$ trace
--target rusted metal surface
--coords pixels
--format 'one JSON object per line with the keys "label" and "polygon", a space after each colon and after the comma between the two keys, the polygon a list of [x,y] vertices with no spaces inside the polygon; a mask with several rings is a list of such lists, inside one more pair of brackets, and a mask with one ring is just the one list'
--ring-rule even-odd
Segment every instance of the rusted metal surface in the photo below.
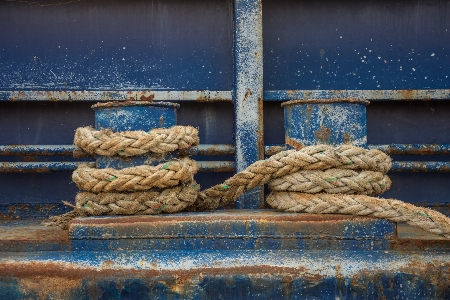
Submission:
{"label": "rusted metal surface", "polygon": [[[270,146],[265,146],[265,155],[268,156],[270,156],[279,153],[279,152],[287,150],[285,145],[268,145]],[[294,145],[290,145],[293,146],[295,149]],[[288,143],[287,139],[286,142],[287,143]]]}
{"label": "rusted metal surface", "polygon": [[73,145],[0,145],[0,156],[15,156],[19,155],[36,156],[71,156],[75,148]]}
{"label": "rusted metal surface", "polygon": [[450,252],[450,240],[443,237],[426,232],[418,228],[414,227],[408,225],[400,222],[397,226],[397,238],[392,239],[392,249],[402,251],[443,251]]}
{"label": "rusted metal surface", "polygon": [[[73,145],[0,145],[0,155],[5,156],[17,156],[21,155],[32,156],[72,156],[78,158],[90,157],[90,155],[77,148]],[[368,149],[378,149],[390,155],[445,155],[450,154],[450,144],[399,144],[377,145],[368,144]],[[230,144],[202,144],[182,151],[188,155],[203,155],[207,156],[226,155],[234,155],[235,151],[235,147]],[[286,150],[286,145],[265,145],[265,155],[272,155]],[[290,146],[294,146],[295,141],[287,141]],[[295,148],[299,147],[299,149],[304,146],[297,143]]]}
{"label": "rusted metal surface", "polygon": [[331,98],[323,99],[307,98],[309,99],[299,100],[292,100],[287,102],[283,102],[280,106],[284,107],[292,105],[305,104],[315,104],[334,103],[356,103],[368,105],[371,103],[363,98]]}
{"label": "rusted metal surface", "polygon": [[198,161],[199,171],[200,172],[235,172],[235,165],[233,161]]}
{"label": "rusted metal surface", "polygon": [[[377,149],[382,151],[389,155],[445,155],[450,154],[450,144],[389,144],[385,145],[369,144],[367,146],[368,149]],[[265,147],[265,155],[273,155],[282,151],[286,150],[284,145],[269,145]]]}
{"label": "rusted metal surface", "polygon": [[445,162],[437,161],[425,161],[427,162],[419,161],[396,161],[392,163],[392,167],[390,171],[395,172],[450,172],[450,162],[444,161]]}
{"label": "rusted metal surface", "polygon": [[364,299],[413,299],[415,295],[423,299],[446,299],[450,290],[449,275],[449,254],[441,254],[427,255],[419,252],[413,256],[393,251],[380,252],[350,251],[266,251],[250,253],[243,251],[230,251],[225,253],[220,251],[196,252],[143,251],[139,252],[127,251],[114,252],[64,253],[43,254],[33,253],[25,256],[12,254],[3,256],[0,262],[0,274],[4,280],[0,288],[0,295],[17,295],[15,299],[37,296],[41,298],[74,299],[86,298],[91,299],[148,299],[145,297],[188,299],[223,299],[229,297],[233,299],[290,299],[314,297],[322,299],[343,299],[353,297]]}
{"label": "rusted metal surface", "polygon": [[[150,100],[159,101],[195,101],[204,102],[223,101],[232,102],[232,91],[0,91],[0,101],[109,101],[146,101]],[[445,100],[450,99],[450,89],[428,90],[268,90],[264,91],[264,101],[285,101],[306,99],[359,98],[366,99],[371,101],[402,100],[410,101],[413,100]]]}
{"label": "rusted metal surface", "polygon": [[[234,81],[233,98],[235,113],[235,141],[236,149],[235,160],[236,172],[242,171],[251,164],[258,160],[263,159],[264,155],[263,138],[263,116],[262,112],[263,100],[263,47],[262,24],[262,0],[234,0],[234,49],[235,53],[234,60]],[[238,199],[236,204],[238,208],[260,208],[263,204],[263,191],[261,187],[258,187],[245,193]]]}
{"label": "rusted metal surface", "polygon": [[105,102],[114,101],[197,101],[202,102],[225,101],[232,102],[231,91],[210,91],[206,90],[202,91],[119,91],[86,91],[81,90],[79,91],[0,91],[0,101],[107,101]]}
{"label": "rusted metal surface", "polygon": [[82,162],[4,162],[0,164],[0,173],[39,173],[58,172],[74,171]]}
{"label": "rusted metal surface", "polygon": [[391,144],[387,145],[367,145],[371,149],[378,149],[390,155],[443,155],[450,154],[450,144]]}
{"label": "rusted metal surface", "polygon": [[60,203],[8,203],[6,204],[0,204],[0,220],[12,220],[16,219],[25,220],[30,220],[36,218],[46,218],[50,216],[64,213],[72,209]]}
{"label": "rusted metal surface", "polygon": [[229,144],[202,144],[197,146],[188,148],[189,149],[182,149],[180,152],[184,153],[188,155],[201,155],[208,156],[229,155],[234,155],[235,153],[235,148],[233,145]]}
{"label": "rusted metal surface", "polygon": [[366,146],[367,140],[366,105],[370,102],[360,99],[332,99],[328,100],[318,99],[290,101],[282,104],[284,108],[285,137],[287,146],[296,149],[300,149],[305,146],[320,144],[330,144],[335,145],[348,144],[352,144],[356,146]]}
{"label": "rusted metal surface", "polygon": [[450,99],[450,89],[413,89],[409,90],[282,90],[264,91],[264,99],[267,101],[281,101],[317,99],[349,98],[355,98],[364,99],[372,101],[402,100],[406,101],[417,100],[423,101],[432,100],[446,100]]}

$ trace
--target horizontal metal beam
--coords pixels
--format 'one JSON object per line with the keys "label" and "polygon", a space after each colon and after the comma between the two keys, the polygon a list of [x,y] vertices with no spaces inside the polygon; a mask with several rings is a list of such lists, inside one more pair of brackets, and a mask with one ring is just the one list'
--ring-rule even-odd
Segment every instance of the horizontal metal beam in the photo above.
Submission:
{"label": "horizontal metal beam", "polygon": [[[80,150],[73,145],[0,145],[0,156],[72,156],[76,150],[76,157],[90,157],[90,155]],[[234,155],[235,151],[235,147],[230,144],[203,144],[183,150],[183,154],[192,155],[205,155],[210,156],[217,155]]]}
{"label": "horizontal metal beam", "polygon": [[[78,150],[74,145],[0,145],[0,156],[72,156],[74,152]],[[450,144],[389,144],[385,145],[368,145],[368,149],[378,149],[390,155],[446,155],[450,154]],[[228,144],[203,144],[183,150],[183,154],[190,155],[218,156],[219,155],[235,155],[235,146]],[[284,144],[265,145],[265,155],[269,156],[287,150]],[[87,153],[80,154],[80,149],[75,157],[90,157]]]}
{"label": "horizontal metal beam", "polygon": [[[0,101],[109,101],[137,101],[141,100],[164,101],[193,101],[204,102],[225,101],[232,102],[232,91],[134,91],[81,91],[0,91]],[[351,98],[359,98],[374,101],[397,100],[450,100],[450,89],[437,89],[433,90],[280,90],[264,91],[264,101],[282,101],[310,99]]]}
{"label": "horizontal metal beam", "polygon": [[168,90],[164,91],[154,91],[150,90],[144,91],[90,91],[80,90],[78,91],[0,91],[0,101],[87,101],[172,101],[197,101],[202,102],[225,101],[232,101],[232,91],[172,91]]}
{"label": "horizontal metal beam", "polygon": [[[76,169],[79,164],[84,162],[4,162],[0,164],[0,173],[34,173],[57,172],[72,171]],[[390,171],[395,172],[450,172],[450,162],[447,161],[443,162],[428,161],[424,162],[406,161],[394,161]],[[198,161],[199,169],[200,172],[235,172],[235,163],[232,161]]]}
{"label": "horizontal metal beam", "polygon": [[[74,145],[0,145],[0,156],[72,156],[77,149]],[[368,149],[378,149],[390,155],[446,155],[450,154],[450,144],[389,144],[385,145],[368,145]],[[217,156],[220,155],[235,155],[235,147],[230,144],[203,144],[184,150],[182,154],[191,155]],[[265,145],[265,155],[269,156],[287,150],[284,144]],[[89,157],[89,154],[83,152],[82,156],[78,151],[76,157]]]}
{"label": "horizontal metal beam", "polygon": [[[37,173],[60,172],[67,172],[74,171],[78,166],[85,162],[2,162],[0,165],[0,173]],[[234,161],[198,161],[199,171],[202,172],[234,172],[235,170]]]}
{"label": "horizontal metal beam", "polygon": [[74,145],[0,145],[0,156],[19,156],[23,155],[44,156],[72,156],[73,152],[76,148]]}
{"label": "horizontal metal beam", "polygon": [[395,161],[392,165],[391,172],[450,172],[450,162],[448,161],[443,162],[437,161],[426,161],[424,162],[420,161]]}
{"label": "horizontal metal beam", "polygon": [[282,90],[264,91],[264,101],[286,101],[291,100],[314,99],[346,98],[359,98],[373,101],[396,100],[450,100],[450,89],[431,89],[427,90]]}
{"label": "horizontal metal beam", "polygon": [[441,155],[450,154],[450,144],[391,144],[387,145],[368,145],[368,149],[378,149],[390,155]]}

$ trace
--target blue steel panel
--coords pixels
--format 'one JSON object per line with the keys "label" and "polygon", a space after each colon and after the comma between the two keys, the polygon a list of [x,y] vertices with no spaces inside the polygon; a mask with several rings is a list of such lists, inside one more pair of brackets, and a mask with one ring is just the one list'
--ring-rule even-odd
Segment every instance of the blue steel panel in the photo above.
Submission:
{"label": "blue steel panel", "polygon": [[335,100],[310,100],[286,102],[281,105],[285,108],[284,115],[285,133],[286,145],[296,149],[301,149],[302,147],[320,144],[340,145],[345,143],[357,146],[365,146],[367,141],[366,106],[368,102],[364,100]]}
{"label": "blue steel panel", "polygon": [[123,1],[70,1],[64,5],[51,1],[48,6],[26,1],[1,1],[0,6],[0,39],[3,43],[0,49],[0,90],[6,90],[144,90],[152,89],[177,90],[230,90],[232,85],[232,5],[231,1],[147,1],[143,0]]}
{"label": "blue steel panel", "polygon": [[450,112],[450,102],[446,101],[420,102],[407,101],[405,102],[372,102],[367,108],[368,144],[407,143],[419,143],[450,144],[450,124],[449,120]]}
{"label": "blue steel panel", "polygon": [[450,83],[450,2],[438,0],[417,1],[413,2],[404,0],[354,1],[350,0],[338,1],[325,0],[321,1],[309,1],[269,0],[264,2],[264,85],[266,90],[383,90],[406,89],[449,89]]}
{"label": "blue steel panel", "polygon": [[[263,100],[263,65],[262,32],[262,0],[235,0],[234,13],[234,17],[235,43],[234,47],[235,53],[234,59],[235,75],[235,81],[233,97],[235,113],[236,172],[243,171],[247,166],[256,161],[263,158],[264,154],[263,143],[263,118],[262,114]],[[237,208],[260,208],[263,204],[263,191],[261,187],[257,187],[246,193],[239,198],[237,202]]]}

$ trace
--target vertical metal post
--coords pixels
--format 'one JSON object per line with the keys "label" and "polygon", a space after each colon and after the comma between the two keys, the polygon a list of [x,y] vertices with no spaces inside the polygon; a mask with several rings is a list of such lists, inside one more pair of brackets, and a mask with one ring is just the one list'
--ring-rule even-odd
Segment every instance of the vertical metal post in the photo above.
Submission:
{"label": "vertical metal post", "polygon": [[[264,153],[263,140],[263,51],[262,28],[262,0],[234,0],[234,7],[234,81],[233,98],[235,115],[236,171],[239,172],[245,169],[249,165],[258,160],[263,158]],[[261,207],[263,203],[263,187],[258,187],[246,193],[237,200],[237,208],[248,209]]]}

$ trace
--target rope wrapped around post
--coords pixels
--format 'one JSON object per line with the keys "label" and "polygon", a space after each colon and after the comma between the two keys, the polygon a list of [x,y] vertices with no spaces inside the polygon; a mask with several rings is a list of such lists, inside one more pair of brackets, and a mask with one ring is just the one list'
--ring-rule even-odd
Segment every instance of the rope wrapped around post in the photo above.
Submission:
{"label": "rope wrapped around post", "polygon": [[96,130],[91,127],[81,127],[77,129],[75,133],[74,144],[86,152],[92,155],[113,156],[117,155],[127,157],[142,155],[149,153],[154,153],[161,154],[181,149],[185,149],[199,144],[198,130],[191,126],[174,126],[168,129],[162,128],[153,129],[148,132],[140,130],[136,131],[114,132],[108,129]]}
{"label": "rope wrapped around post", "polygon": [[374,149],[370,150],[349,145],[344,145],[339,147],[335,147],[327,145],[318,145],[306,147],[300,150],[290,150],[281,152],[270,157],[269,159],[258,161],[252,164],[243,171],[226,180],[223,184],[216,185],[202,192],[198,204],[199,210],[210,209],[214,209],[221,205],[225,205],[236,199],[246,191],[253,188],[267,183],[271,180],[278,178],[303,170],[324,170],[336,168],[347,170],[358,170],[377,171],[385,173],[391,168],[391,158],[379,150]]}
{"label": "rope wrapped around post", "polygon": [[[266,201],[271,207],[285,212],[332,213],[371,216],[387,219],[396,222],[404,222],[450,239],[450,218],[430,209],[419,207],[393,199],[383,199],[367,196],[380,194],[390,188],[392,182],[386,175],[392,164],[389,156],[378,150],[373,149],[369,150],[349,145],[335,147],[327,145],[317,145],[295,150],[284,151],[274,155],[268,159],[255,162],[243,171],[236,174],[223,183],[199,192],[200,187],[192,178],[198,170],[197,163],[187,158],[167,162],[155,167],[146,165],[119,170],[93,168],[86,164],[79,167],[73,174],[73,179],[79,188],[85,191],[77,195],[73,211],[63,215],[52,217],[48,223],[67,229],[67,222],[78,216],[99,215],[117,215],[170,213],[182,211],[198,211],[211,210],[228,204],[234,201],[246,191],[267,183],[272,190]],[[107,130],[97,131],[87,127],[78,129],[75,137],[76,145],[90,154],[131,156],[140,155],[150,152],[157,153],[164,153],[198,144],[198,133],[194,127],[183,128],[176,126],[169,129],[154,129],[150,133],[138,132],[113,133]],[[156,188],[166,189],[161,191]]]}
{"label": "rope wrapped around post", "polygon": [[[116,170],[112,168],[98,169],[89,164],[82,164],[72,173],[72,179],[81,190],[86,191],[76,194],[75,205],[62,201],[74,210],[62,215],[51,217],[44,225],[58,226],[64,229],[68,229],[68,222],[74,218],[82,216],[117,215],[133,215],[167,213],[179,212],[184,210],[196,201],[200,187],[193,179],[198,170],[198,163],[186,157],[181,157],[180,159],[167,161],[157,166],[143,165]],[[77,129],[75,136],[74,143],[84,151],[95,155],[128,157],[156,153],[161,160],[169,152],[199,145],[198,130],[191,126],[174,126],[168,129],[160,128],[153,129],[149,132],[141,131],[130,131],[115,133],[107,129],[98,131],[90,127],[82,127]]]}
{"label": "rope wrapped around post", "polygon": [[119,170],[110,168],[102,169],[98,169],[91,167],[87,164],[80,165],[72,174],[72,179],[81,190],[95,193],[106,192],[132,192],[148,190],[155,187],[160,188],[172,187],[184,183],[193,181],[193,176],[198,170],[198,166],[196,162],[188,158],[182,158],[179,160],[170,161],[155,167],[146,165],[126,168]]}

